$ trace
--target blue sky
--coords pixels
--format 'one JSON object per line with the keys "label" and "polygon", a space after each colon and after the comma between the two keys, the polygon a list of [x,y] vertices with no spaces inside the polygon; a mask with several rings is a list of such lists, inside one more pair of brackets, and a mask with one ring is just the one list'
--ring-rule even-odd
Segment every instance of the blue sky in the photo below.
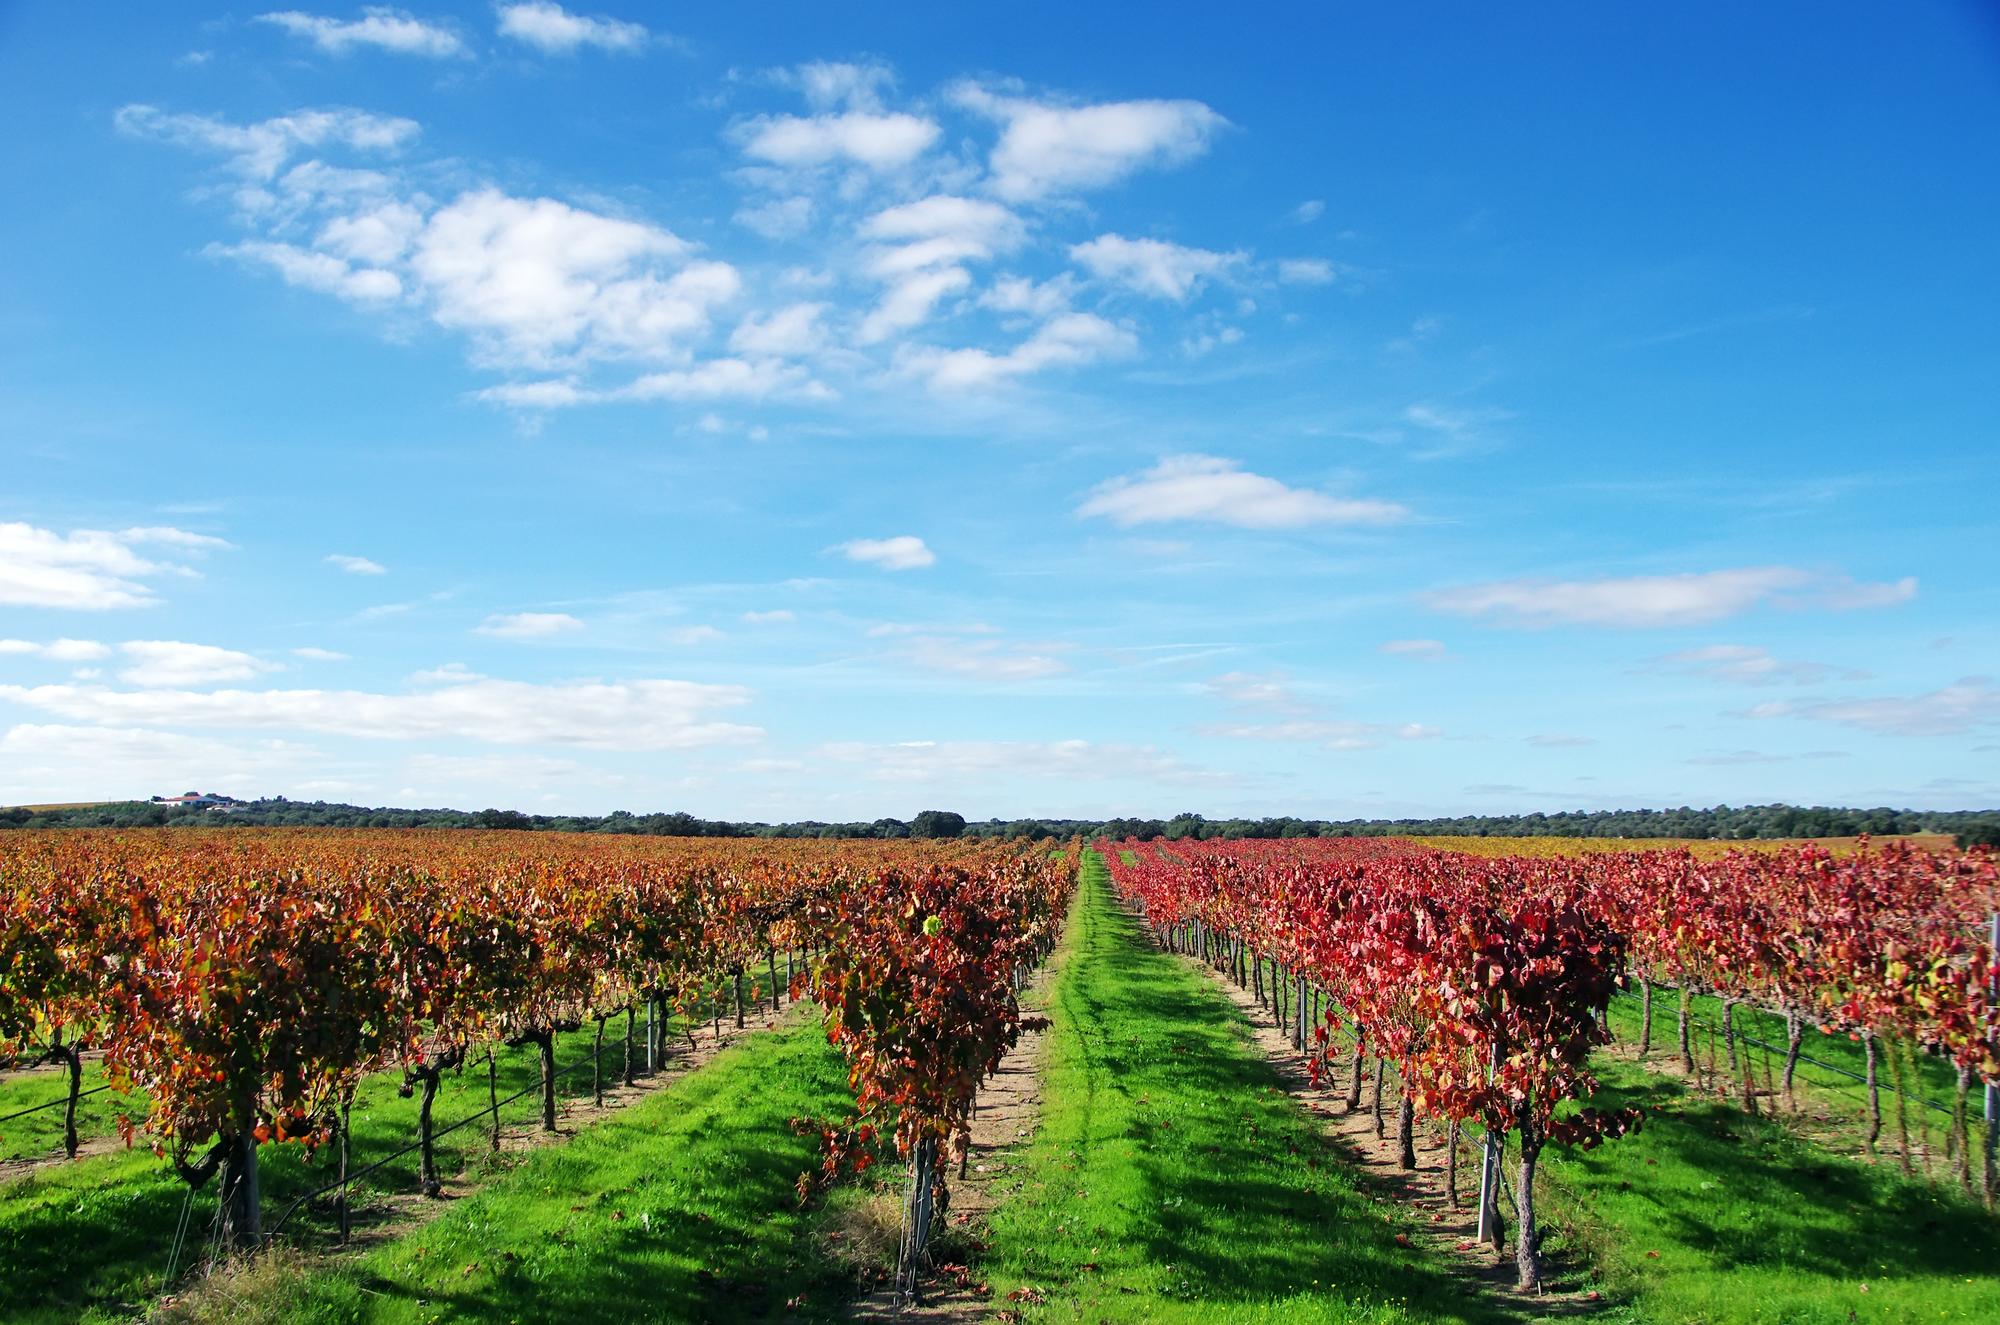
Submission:
{"label": "blue sky", "polygon": [[265,11],[41,3],[0,6],[0,158],[11,181],[0,241],[0,803],[213,790],[382,803],[848,819],[952,806],[968,814],[1288,813],[1335,817],[1765,801],[1965,807],[2000,804],[2000,592],[1996,588],[2000,28],[1982,5],[1547,6],[1526,17],[1479,6],[1009,6],[626,6],[523,4]]}

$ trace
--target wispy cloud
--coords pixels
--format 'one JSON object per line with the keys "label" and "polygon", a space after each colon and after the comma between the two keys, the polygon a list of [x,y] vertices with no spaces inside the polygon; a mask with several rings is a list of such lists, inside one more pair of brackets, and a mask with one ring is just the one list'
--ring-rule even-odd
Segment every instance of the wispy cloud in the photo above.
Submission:
{"label": "wispy cloud", "polygon": [[839,545],[838,550],[850,560],[892,571],[901,571],[925,568],[936,564],[936,555],[921,538],[911,535],[900,535],[879,539],[856,539]]}
{"label": "wispy cloud", "polygon": [[1527,579],[1492,582],[1428,592],[1421,599],[1436,610],[1524,627],[1579,625],[1642,629],[1704,625],[1743,614],[1761,606],[1841,611],[1903,603],[1916,596],[1915,578],[1886,583],[1862,583],[1849,578],[1778,566],[1679,574],[1569,581]]}
{"label": "wispy cloud", "polygon": [[419,19],[405,11],[383,6],[368,6],[360,19],[343,20],[295,11],[282,11],[259,15],[256,21],[276,26],[307,40],[326,53],[343,56],[363,47],[427,58],[450,58],[469,54],[464,42],[448,27]]}
{"label": "wispy cloud", "polygon": [[335,553],[327,555],[323,560],[328,564],[350,574],[377,576],[386,574],[386,567],[371,559],[355,555]]}
{"label": "wispy cloud", "polygon": [[1279,480],[1243,470],[1235,461],[1200,454],[1168,457],[1141,474],[1114,479],[1099,486],[1079,508],[1079,515],[1105,517],[1123,528],[1148,523],[1198,521],[1262,530],[1299,528],[1317,524],[1384,525],[1408,519],[1408,509],[1394,502],[1337,497],[1313,489],[1288,486]]}
{"label": "wispy cloud", "polygon": [[524,3],[509,3],[498,6],[498,30],[501,35],[529,45],[549,54],[568,55],[588,46],[616,53],[632,53],[645,49],[652,36],[643,24],[604,17],[579,16],[548,0],[530,0]]}
{"label": "wispy cloud", "polygon": [[66,534],[20,522],[0,523],[0,604],[93,611],[152,606],[160,601],[149,581],[165,577],[192,577],[198,574],[191,563],[207,551],[230,548],[225,540],[169,527],[128,528],[122,531],[75,530]]}
{"label": "wispy cloud", "polygon": [[574,616],[566,613],[524,612],[489,616],[475,629],[475,633],[505,639],[541,639],[584,630],[584,623]]}

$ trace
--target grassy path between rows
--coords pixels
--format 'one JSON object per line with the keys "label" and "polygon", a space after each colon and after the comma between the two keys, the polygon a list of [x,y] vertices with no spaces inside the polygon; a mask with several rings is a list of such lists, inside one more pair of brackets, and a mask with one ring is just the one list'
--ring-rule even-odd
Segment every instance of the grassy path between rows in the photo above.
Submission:
{"label": "grassy path between rows", "polygon": [[540,1149],[430,1223],[360,1257],[314,1264],[276,1259],[214,1292],[199,1294],[171,1321],[302,1322],[311,1325],[447,1321],[679,1322],[832,1319],[852,1295],[852,1276],[825,1256],[818,1233],[824,1212],[799,1208],[793,1183],[818,1161],[818,1131],[792,1127],[792,1119],[833,1117],[851,1105],[842,1061],[815,1019],[743,1039],[704,1067],[557,1146]]}
{"label": "grassy path between rows", "polygon": [[1753,1119],[1733,1104],[1702,1097],[1678,1080],[1614,1058],[1599,1058],[1599,1107],[1642,1106],[1649,1116],[1644,1130],[1591,1151],[1550,1149],[1545,1158],[1542,1215],[1594,1262],[1615,1308],[1607,1319],[1662,1325],[1783,1322],[1787,1325],[1843,1325],[1847,1322],[2000,1322],[2000,1221],[1947,1188],[1903,1176],[1891,1160],[1870,1164],[1833,1154],[1771,1118]]}
{"label": "grassy path between rows", "polygon": [[1482,1321],[1493,1318],[1436,1260],[1396,1240],[1412,1231],[1403,1214],[1364,1196],[1330,1144],[1251,1044],[1243,1017],[1194,971],[1150,945],[1137,922],[1117,907],[1100,861],[1087,852],[1077,909],[1052,993],[1041,1128],[1020,1156],[1022,1185],[992,1213],[990,1246],[980,1266],[1004,1306],[1029,1321],[1313,1322]]}
{"label": "grassy path between rows", "polygon": [[[36,1325],[136,1317],[161,1290],[177,1225],[188,1200],[187,1188],[141,1134],[132,1150],[119,1146],[0,1179],[0,1321]],[[397,1096],[398,1073],[381,1073],[364,1082],[352,1110],[354,1170],[416,1140],[418,1101]],[[330,1148],[311,1158],[296,1144],[264,1146],[259,1159],[267,1225],[297,1196],[329,1182],[334,1172]],[[515,1154],[491,1155],[487,1123],[478,1122],[437,1141],[438,1162],[449,1189],[486,1181],[516,1161]],[[570,1111],[560,1124],[565,1131],[589,1124],[600,1116],[591,1108],[593,1027],[558,1037],[557,1052],[559,1095]],[[416,1192],[418,1156],[411,1152],[356,1182],[353,1197],[358,1227],[379,1213],[371,1205]],[[488,1082],[483,1058],[444,1078],[434,1111],[440,1130],[487,1107]],[[539,1081],[538,1052],[531,1046],[497,1052],[498,1095],[503,1099]],[[180,1257],[183,1268],[194,1258],[214,1212],[216,1185],[212,1183],[192,1198],[190,1249]],[[608,1026],[600,1064],[609,1090],[623,1071],[622,1017]],[[533,1091],[501,1111],[509,1131],[538,1126],[539,1094]],[[309,1242],[326,1235],[326,1216],[301,1210],[287,1230]],[[130,1098],[108,1091],[84,1103],[104,1109],[109,1131],[120,1108],[132,1108]],[[676,1017],[666,1046],[672,1055],[687,1047]],[[16,1079],[10,1085],[18,1092],[43,1083]],[[643,1056],[644,1021],[640,1017],[638,1053]]]}

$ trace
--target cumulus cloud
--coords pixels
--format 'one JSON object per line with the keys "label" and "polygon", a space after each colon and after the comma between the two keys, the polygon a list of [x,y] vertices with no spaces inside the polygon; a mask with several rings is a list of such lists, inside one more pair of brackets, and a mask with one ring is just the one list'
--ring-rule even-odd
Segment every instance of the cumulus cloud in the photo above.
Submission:
{"label": "cumulus cloud", "polygon": [[949,266],[936,270],[919,270],[900,277],[890,287],[877,305],[863,320],[858,330],[858,339],[864,344],[875,344],[927,321],[940,300],[968,290],[973,282],[970,274],[962,267]]}
{"label": "cumulus cloud", "polygon": [[638,23],[603,17],[585,17],[573,14],[549,0],[531,0],[525,3],[502,4],[498,11],[500,34],[550,54],[567,55],[587,46],[618,53],[631,53],[643,49],[651,38],[647,28]]}
{"label": "cumulus cloud", "polygon": [[1202,154],[1228,121],[1201,102],[1186,100],[1140,100],[1072,106],[999,93],[970,82],[953,90],[957,103],[1002,123],[1002,135],[989,156],[992,192],[1009,201],[1025,201],[1112,184],[1144,168],[1177,166]]}
{"label": "cumulus cloud", "polygon": [[857,539],[841,544],[838,549],[850,560],[892,571],[908,570],[929,567],[938,559],[921,538],[909,534],[879,539]]}
{"label": "cumulus cloud", "polygon": [[368,575],[379,575],[386,574],[386,567],[368,558],[354,555],[336,553],[327,555],[324,559],[326,564],[332,565],[349,574]]}
{"label": "cumulus cloud", "polygon": [[328,54],[345,55],[361,47],[429,58],[446,58],[468,54],[463,41],[449,28],[421,20],[404,11],[384,6],[367,6],[359,20],[343,20],[291,11],[261,14],[256,21],[279,27],[308,40]]}
{"label": "cumulus cloud", "polygon": [[349,656],[344,653],[315,646],[305,646],[292,649],[292,655],[307,661],[334,662],[347,660]]}
{"label": "cumulus cloud", "polygon": [[1434,591],[1422,597],[1432,608],[1457,615],[1483,617],[1518,626],[1588,625],[1627,628],[1659,628],[1702,625],[1736,616],[1765,605],[1799,609],[1847,610],[1905,602],[1917,592],[1914,577],[1883,584],[1868,584],[1788,567],[1757,567],[1712,572],[1571,581],[1527,579],[1502,581]]}
{"label": "cumulus cloud", "polygon": [[1071,259],[1101,279],[1153,297],[1184,303],[1203,283],[1242,262],[1246,256],[1240,252],[1217,252],[1150,239],[1132,239],[1113,234],[1107,234],[1070,248]]}
{"label": "cumulus cloud", "polygon": [[1200,521],[1253,529],[1297,528],[1317,524],[1387,525],[1408,518],[1407,508],[1392,502],[1334,497],[1318,490],[1288,486],[1279,480],[1245,471],[1234,461],[1200,454],[1168,457],[1141,474],[1114,479],[1100,485],[1078,509],[1080,515],[1105,517],[1122,527],[1169,521]]}
{"label": "cumulus cloud", "polygon": [[0,686],[0,699],[70,719],[105,726],[312,731],[363,739],[400,740],[462,739],[504,745],[544,744],[627,751],[671,750],[753,741],[762,735],[758,728],[722,721],[717,714],[750,702],[744,687],[668,680],[539,684],[470,678],[409,694],[298,689],[200,691],[171,689],[121,691],[97,686]]}
{"label": "cumulus cloud", "polygon": [[143,640],[121,643],[118,651],[130,661],[117,675],[128,684],[150,688],[185,688],[248,680],[277,669],[276,665],[246,653],[216,646],[175,641]]}
{"label": "cumulus cloud", "polygon": [[416,243],[409,265],[430,297],[435,321],[486,338],[489,352],[501,360],[542,366],[567,359],[659,354],[706,330],[713,310],[737,297],[742,281],[730,264],[702,259],[673,265],[690,251],[685,241],[657,226],[596,213],[547,198],[518,199],[491,188],[468,192],[430,217]]}
{"label": "cumulus cloud", "polygon": [[742,151],[749,157],[783,167],[804,168],[847,163],[877,172],[897,169],[909,164],[934,145],[942,131],[934,121],[907,113],[881,113],[853,110],[808,116],[761,116],[740,124],[735,132]]}
{"label": "cumulus cloud", "polygon": [[168,527],[131,528],[121,531],[74,530],[66,535],[21,522],[0,522],[0,604],[85,610],[104,610],[150,606],[160,601],[146,581],[166,576],[194,576],[190,560],[209,550],[229,548],[224,540]]}
{"label": "cumulus cloud", "polygon": [[571,614],[523,612],[488,616],[476,629],[475,633],[505,639],[532,639],[545,638],[582,630],[585,624]]}

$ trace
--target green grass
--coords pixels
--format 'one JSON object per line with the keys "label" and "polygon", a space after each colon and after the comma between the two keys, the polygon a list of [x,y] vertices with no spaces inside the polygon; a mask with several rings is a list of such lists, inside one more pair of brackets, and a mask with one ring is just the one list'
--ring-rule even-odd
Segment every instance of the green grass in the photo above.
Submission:
{"label": "green grass", "polygon": [[319,1325],[450,1320],[592,1322],[758,1320],[788,1317],[793,1298],[808,1318],[834,1316],[850,1295],[852,1279],[824,1255],[816,1233],[823,1213],[799,1208],[792,1184],[817,1161],[818,1132],[792,1128],[790,1119],[832,1117],[851,1105],[842,1061],[813,1021],[739,1042],[702,1069],[559,1146],[541,1149],[433,1222],[353,1261],[261,1277],[248,1318],[226,1296],[214,1318],[285,1320]]}
{"label": "green grass", "polygon": [[[0,1083],[0,1117],[41,1105],[36,1111],[0,1124],[0,1161],[39,1157],[59,1152],[63,1144],[63,1104],[68,1092],[68,1069],[59,1065],[14,1073]],[[115,1133],[120,1114],[144,1115],[146,1097],[103,1090],[78,1101],[78,1138],[86,1140]],[[89,1091],[105,1082],[105,1076],[99,1062],[90,1059],[81,1074],[81,1090]]]}
{"label": "green grass", "polygon": [[1608,1319],[1678,1325],[1684,1322],[1805,1324],[1809,1322],[2000,1321],[2000,1223],[1957,1195],[1901,1176],[1891,1165],[1870,1166],[1831,1155],[1774,1121],[1753,1119],[1731,1104],[1699,1098],[1678,1082],[1629,1064],[1602,1062],[1599,1106],[1642,1105],[1649,1116],[1644,1130],[1589,1152],[1551,1149],[1544,1159],[1544,1220],[1564,1229],[1598,1265],[1603,1287],[1617,1305]]}
{"label": "green grass", "polygon": [[[1865,1047],[1845,1034],[1826,1034],[1808,1026],[1802,1044],[1803,1057],[1797,1072],[1801,1102],[1828,1121],[1812,1128],[1814,1138],[1845,1154],[1863,1150],[1867,1108],[1865,1084],[1853,1078],[1865,1075]],[[1926,1100],[1949,1109],[1955,1093],[1955,1071],[1944,1059],[1919,1053],[1907,1084],[1909,1126],[1914,1146],[1926,1130],[1941,1154],[1950,1117],[1921,1103]],[[1744,1005],[1735,1010],[1737,1030],[1771,1048],[1741,1046],[1750,1057],[1758,1086],[1781,1087],[1787,1030],[1783,1017]],[[1712,1059],[1721,1079],[1730,1077],[1721,1037],[1722,1002],[1715,997],[1698,995],[1691,999],[1691,1041],[1698,1067],[1706,1072]],[[1654,994],[1651,1059],[1662,1064],[1678,1064],[1677,990],[1659,987]],[[1638,994],[1623,993],[1612,1000],[1611,1023],[1619,1044],[1637,1046],[1643,1017]],[[1885,1127],[1879,1145],[1886,1154],[1895,1147],[1894,1078],[1887,1045],[1878,1049],[1878,1073]],[[1982,1093],[1975,1087],[1969,1103],[1973,1152],[1983,1144]]]}
{"label": "green grass", "polygon": [[[137,1147],[51,1165],[1,1183],[0,1187],[0,1321],[12,1323],[127,1318],[139,1314],[161,1289],[188,1189],[162,1160],[152,1155],[142,1134]],[[397,1097],[397,1074],[384,1073],[363,1082],[352,1112],[352,1167],[357,1170],[415,1141],[418,1101]],[[294,1198],[332,1180],[334,1157],[329,1148],[310,1158],[299,1145],[264,1146],[259,1158],[267,1229]],[[557,1066],[585,1065],[558,1078],[558,1096],[577,1102],[563,1128],[589,1125],[597,1116],[590,1105],[593,1027],[558,1037]],[[485,1123],[477,1123],[437,1142],[440,1172],[482,1178],[516,1163],[514,1156],[491,1156]],[[444,1079],[433,1111],[440,1130],[487,1107],[487,1081],[483,1059]],[[412,1192],[418,1185],[418,1156],[411,1152],[356,1183],[353,1205],[364,1212],[371,1195]],[[502,1099],[539,1081],[538,1052],[531,1046],[498,1051],[498,1090]],[[322,1210],[302,1208],[285,1230],[311,1244],[324,1239],[332,1222]],[[190,1239],[198,1245],[214,1214],[215,1183],[194,1195]],[[603,1059],[607,1086],[622,1073],[621,1017],[607,1026]],[[539,1092],[531,1092],[501,1111],[508,1126],[531,1125],[538,1116]],[[131,1104],[113,1091],[84,1102],[116,1110]]]}
{"label": "green grass", "polygon": [[980,1268],[999,1296],[1030,1286],[1048,1301],[1020,1303],[1027,1320],[1226,1322],[1470,1321],[1490,1318],[1431,1257],[1394,1240],[1412,1229],[1397,1209],[1371,1201],[1257,1051],[1242,1016],[1187,965],[1154,949],[1112,899],[1100,860],[1089,853],[1050,1001],[1042,1126],[1020,1156],[1025,1185],[993,1212],[991,1246]]}

